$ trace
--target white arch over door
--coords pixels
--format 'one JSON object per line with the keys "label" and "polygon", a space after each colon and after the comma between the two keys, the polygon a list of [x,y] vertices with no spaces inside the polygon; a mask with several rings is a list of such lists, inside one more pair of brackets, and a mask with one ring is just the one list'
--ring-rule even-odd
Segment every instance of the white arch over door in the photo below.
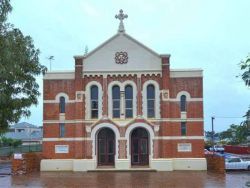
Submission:
{"label": "white arch over door", "polygon": [[153,129],[148,124],[144,123],[135,123],[131,125],[130,125],[127,129],[125,133],[125,137],[127,141],[127,149],[126,154],[127,152],[127,157],[131,162],[131,156],[130,152],[131,146],[131,134],[134,129],[138,128],[142,128],[146,129],[149,135],[149,150],[150,148],[149,157],[149,164],[150,162],[153,157],[153,140],[155,136],[154,133]]}
{"label": "white arch over door", "polygon": [[120,134],[118,129],[115,125],[108,123],[102,123],[95,126],[91,132],[92,148],[92,158],[96,160],[97,162],[97,144],[98,138],[97,140],[98,132],[103,128],[109,128],[114,132],[115,136],[115,163],[118,158],[119,150],[118,152],[119,148],[119,144],[118,140],[120,139]]}

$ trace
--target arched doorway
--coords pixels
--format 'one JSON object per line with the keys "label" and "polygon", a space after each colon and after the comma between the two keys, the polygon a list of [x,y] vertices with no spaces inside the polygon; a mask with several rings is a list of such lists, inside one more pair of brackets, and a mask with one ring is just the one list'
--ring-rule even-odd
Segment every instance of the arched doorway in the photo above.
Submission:
{"label": "arched doorway", "polygon": [[110,129],[108,128],[104,128],[99,131],[97,138],[98,150],[97,148],[98,154],[98,165],[102,166],[105,165],[114,165],[115,153],[115,136],[114,132]]}
{"label": "arched doorway", "polygon": [[143,128],[137,128],[133,130],[131,134],[131,164],[134,165],[148,165],[149,163],[149,138],[147,130]]}

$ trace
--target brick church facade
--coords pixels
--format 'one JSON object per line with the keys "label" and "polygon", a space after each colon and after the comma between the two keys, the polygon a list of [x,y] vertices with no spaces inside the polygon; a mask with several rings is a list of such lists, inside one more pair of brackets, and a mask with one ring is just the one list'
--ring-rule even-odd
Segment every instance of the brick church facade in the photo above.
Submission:
{"label": "brick church facade", "polygon": [[120,20],[118,33],[89,53],[81,56],[74,56],[75,62],[75,71],[49,72],[44,76],[43,123],[44,132],[43,139],[43,158],[40,169],[44,171],[57,170],[87,171],[101,168],[112,168],[123,170],[133,169],[140,166],[161,171],[184,170],[206,170],[206,161],[204,157],[203,116],[203,82],[202,69],[170,69],[170,54],[158,54],[125,33],[123,21],[127,16],[121,11],[116,17]]}

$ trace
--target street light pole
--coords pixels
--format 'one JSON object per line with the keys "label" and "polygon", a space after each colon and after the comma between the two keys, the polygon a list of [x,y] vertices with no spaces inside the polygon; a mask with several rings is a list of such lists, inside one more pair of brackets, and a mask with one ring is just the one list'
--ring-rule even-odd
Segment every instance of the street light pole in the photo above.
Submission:
{"label": "street light pole", "polygon": [[215,117],[212,116],[211,118],[212,124],[212,147],[214,151],[214,121]]}

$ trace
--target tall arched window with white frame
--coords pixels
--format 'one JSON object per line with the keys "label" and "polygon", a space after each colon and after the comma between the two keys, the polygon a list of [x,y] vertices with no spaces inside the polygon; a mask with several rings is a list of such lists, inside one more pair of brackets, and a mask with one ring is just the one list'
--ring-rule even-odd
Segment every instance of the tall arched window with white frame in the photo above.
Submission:
{"label": "tall arched window with white frame", "polygon": [[131,85],[127,85],[125,88],[125,117],[128,118],[132,118],[133,116],[133,87]]}
{"label": "tall arched window with white frame", "polygon": [[147,87],[147,114],[148,118],[155,118],[155,88],[153,84],[149,84]]}
{"label": "tall arched window with white frame", "polygon": [[96,85],[92,85],[94,86],[91,86],[90,92],[91,96],[90,95],[91,105],[91,118],[94,119],[98,118],[98,87]]}
{"label": "tall arched window with white frame", "polygon": [[186,112],[186,95],[181,95],[180,100],[180,106],[181,112]]}
{"label": "tall arched window with white frame", "polygon": [[120,87],[116,85],[112,87],[112,105],[113,113],[112,111],[113,117],[114,118],[120,118]]}
{"label": "tall arched window with white frame", "polygon": [[61,113],[65,113],[65,97],[61,96],[59,99],[59,112]]}

